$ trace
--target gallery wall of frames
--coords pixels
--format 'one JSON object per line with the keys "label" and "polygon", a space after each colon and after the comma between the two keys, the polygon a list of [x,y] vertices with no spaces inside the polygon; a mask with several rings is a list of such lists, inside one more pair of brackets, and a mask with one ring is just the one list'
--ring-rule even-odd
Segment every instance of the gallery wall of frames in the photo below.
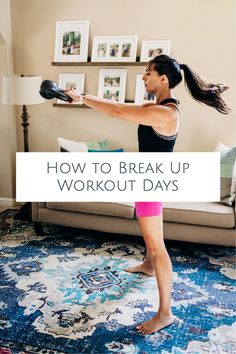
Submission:
{"label": "gallery wall of frames", "polygon": [[[99,72],[99,79],[97,96],[103,98],[113,100],[120,103],[129,102],[129,103],[142,104],[155,101],[155,95],[146,92],[142,78],[143,74],[136,74],[135,96],[133,101],[126,101],[125,96],[127,71],[126,66],[145,66],[148,61],[154,57],[162,54],[171,55],[171,40],[153,40],[141,42],[141,52],[139,56],[137,55],[138,35],[114,36],[94,36],[92,42],[92,50],[91,57],[88,57],[89,33],[89,29],[90,21],[56,21],[56,28],[54,59],[51,65],[60,66],[82,66],[87,65],[98,66],[109,66],[105,69],[98,68]],[[75,88],[79,93],[86,92],[85,87],[85,74],[69,73],[59,73],[58,86],[63,89]],[[69,104],[57,99],[57,103],[53,105],[59,107],[64,107]],[[122,66],[122,68],[112,68],[113,62],[115,66]],[[77,107],[84,108],[87,106],[74,104]]]}

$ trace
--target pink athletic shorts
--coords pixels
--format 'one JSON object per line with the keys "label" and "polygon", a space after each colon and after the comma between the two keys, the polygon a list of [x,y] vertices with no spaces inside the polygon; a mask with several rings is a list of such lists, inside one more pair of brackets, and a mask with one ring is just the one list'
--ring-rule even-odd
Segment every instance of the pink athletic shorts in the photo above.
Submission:
{"label": "pink athletic shorts", "polygon": [[162,202],[135,202],[136,214],[138,217],[153,216],[157,216],[162,214],[163,204]]}

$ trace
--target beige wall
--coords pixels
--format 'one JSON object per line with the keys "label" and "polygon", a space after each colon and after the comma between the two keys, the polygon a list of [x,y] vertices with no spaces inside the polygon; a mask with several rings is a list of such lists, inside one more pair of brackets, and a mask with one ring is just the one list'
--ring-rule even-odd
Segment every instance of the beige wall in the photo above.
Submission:
{"label": "beige wall", "polygon": [[[175,91],[175,95],[181,101],[181,123],[175,151],[212,151],[217,143],[221,141],[230,146],[235,145],[236,141],[236,115],[235,111],[236,63],[235,39],[236,35],[235,11],[236,1],[232,0],[174,0],[150,0],[146,3],[140,0],[122,0],[118,1],[102,0],[71,0],[67,3],[63,0],[11,0],[12,14],[14,63],[15,73],[32,74],[40,74],[45,78],[58,81],[59,73],[76,72],[83,72],[86,76],[85,92],[97,95],[99,67],[80,66],[76,67],[55,67],[51,66],[54,54],[55,26],[57,20],[90,20],[90,30],[89,57],[91,53],[93,35],[138,35],[139,42],[138,49],[139,54],[142,40],[171,39],[172,43],[172,54],[179,62],[188,64],[196,71],[209,80],[217,83],[224,82],[232,88],[225,95],[228,104],[233,108],[233,112],[227,116],[222,115],[215,110],[202,104],[195,102],[185,90],[183,82]],[[128,151],[133,151],[137,149],[137,125],[105,116],[89,109],[57,108],[52,108],[52,101],[48,101],[44,104],[29,107],[30,121],[30,151],[57,151],[57,144],[56,140],[58,136],[82,141],[87,140],[109,138],[114,147],[123,147]],[[141,72],[145,69],[141,67],[128,67],[126,99],[134,99],[136,74]],[[23,151],[22,130],[18,110],[17,119],[17,129],[18,151]],[[6,0],[0,0],[1,5]]]}
{"label": "beige wall", "polygon": [[[172,39],[172,55],[181,62],[186,63],[205,77],[216,82],[225,82],[232,88],[225,96],[229,104],[233,107],[235,97],[236,75],[235,35],[236,31],[235,16],[235,0],[193,0],[189,1],[183,0],[149,0],[145,9],[144,1],[130,0],[111,1],[107,0],[89,0],[85,1],[73,0],[66,2],[62,0],[12,0],[13,39],[15,67],[16,73],[33,74],[42,74],[44,79],[49,78],[57,81],[60,72],[84,72],[86,76],[86,92],[97,95],[99,67],[51,67],[54,51],[55,25],[57,20],[79,20],[86,19],[90,20],[90,31],[89,56],[91,52],[92,39],[94,35],[128,35],[137,34],[139,39],[138,53],[140,53],[140,46],[141,40]],[[52,102],[48,100],[46,104],[30,107],[31,118],[30,135],[31,151],[53,151],[57,149],[56,137],[61,136],[71,139],[86,140],[109,137],[115,147],[124,146],[128,151],[137,149],[136,125],[112,118],[88,109],[52,108]],[[187,93],[183,83],[176,89],[175,95],[181,100],[181,125],[175,151],[211,151],[219,140],[231,146],[236,143],[236,117],[235,112],[227,116],[222,115],[213,109],[194,101]],[[145,68],[139,67],[128,67],[127,88],[126,99],[134,98],[136,73],[142,72]],[[22,149],[22,137],[21,130],[18,126],[19,149]]]}
{"label": "beige wall", "polygon": [[[15,195],[15,161],[16,141],[15,114],[14,107],[10,107],[2,104],[2,88],[0,84],[0,203],[11,206],[14,202],[13,199]],[[2,82],[2,76],[13,72],[12,49],[11,15],[10,6],[10,0],[0,0],[0,79]]]}

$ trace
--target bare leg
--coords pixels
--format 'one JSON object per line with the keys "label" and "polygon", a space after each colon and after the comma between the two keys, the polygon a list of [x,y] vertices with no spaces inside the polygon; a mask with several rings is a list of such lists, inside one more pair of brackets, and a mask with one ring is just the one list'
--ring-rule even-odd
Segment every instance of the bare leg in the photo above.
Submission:
{"label": "bare leg", "polygon": [[152,258],[150,254],[149,255],[149,251],[146,247],[146,255],[145,259],[143,263],[136,266],[126,268],[125,271],[132,273],[142,273],[149,276],[155,276],[155,270],[153,264]]}
{"label": "bare leg", "polygon": [[163,223],[162,214],[158,216],[145,217],[139,218],[140,225],[143,233],[145,242],[147,247],[148,253],[152,259],[159,291],[159,308],[157,314],[152,319],[141,324],[136,327],[140,333],[145,334],[153,333],[173,323],[174,319],[171,309],[171,299],[172,277],[172,265],[164,243],[163,234]]}

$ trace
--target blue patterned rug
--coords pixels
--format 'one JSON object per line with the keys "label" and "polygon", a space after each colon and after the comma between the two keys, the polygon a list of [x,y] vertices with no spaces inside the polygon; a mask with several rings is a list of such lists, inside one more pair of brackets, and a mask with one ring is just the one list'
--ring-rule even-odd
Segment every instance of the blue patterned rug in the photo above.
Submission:
{"label": "blue patterned rug", "polygon": [[90,353],[127,353],[131,354],[170,353],[174,354],[189,353],[236,353],[236,324],[235,307],[236,274],[234,268],[234,250],[229,248],[165,241],[172,260],[174,273],[172,300],[172,308],[176,319],[173,325],[154,334],[145,336],[136,331],[135,326],[141,322],[150,318],[155,314],[158,305],[155,277],[149,277],[139,274],[129,274],[123,270],[127,267],[138,263],[144,258],[145,250],[142,238],[129,236],[124,237],[108,234],[44,225],[46,235],[36,237],[32,223],[14,220],[15,210],[8,210],[0,215],[0,353]]}

